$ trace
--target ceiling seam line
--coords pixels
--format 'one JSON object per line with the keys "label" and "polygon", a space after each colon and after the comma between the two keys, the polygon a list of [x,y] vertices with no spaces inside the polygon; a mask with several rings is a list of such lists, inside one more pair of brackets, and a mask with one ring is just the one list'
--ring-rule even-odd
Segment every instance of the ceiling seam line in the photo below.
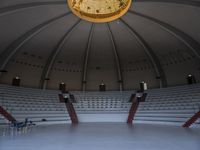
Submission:
{"label": "ceiling seam line", "polygon": [[171,25],[167,23],[152,17],[145,15],[141,13],[130,10],[129,13],[136,15],[140,17],[142,17],[153,22],[157,24],[164,30],[172,35],[186,45],[186,47],[188,47],[200,61],[200,44],[190,36],[184,32]]}
{"label": "ceiling seam line", "polygon": [[86,90],[86,86],[87,80],[86,82],[87,74],[87,70],[88,66],[89,56],[91,50],[92,40],[94,29],[95,24],[93,23],[92,23],[88,38],[88,40],[85,52],[84,61],[83,71],[82,84],[82,91],[85,91]]}
{"label": "ceiling seam line", "polygon": [[[35,7],[50,5],[67,5],[66,1],[58,1],[56,2],[48,1],[46,2],[38,2],[26,3],[10,6],[5,7],[0,9],[0,16],[2,16],[13,13],[17,12],[21,10]],[[180,0],[182,1],[178,0],[133,0],[134,3],[141,3],[145,2],[150,3],[150,2],[165,3],[172,3],[186,5],[196,7],[200,7],[200,2],[191,0],[190,1],[186,0]]]}
{"label": "ceiling seam line", "polygon": [[24,9],[28,9],[36,7],[51,5],[62,5],[66,4],[66,0],[65,2],[59,1],[57,2],[38,2],[26,3],[15,5],[9,6],[2,8],[0,8],[0,16],[2,16],[13,13],[20,11]]}
{"label": "ceiling seam line", "polygon": [[153,3],[151,2],[160,3],[172,3],[184,5],[192,6],[196,7],[200,7],[200,2],[191,0],[133,0],[133,2],[140,3]]}
{"label": "ceiling seam line", "polygon": [[136,38],[137,42],[142,46],[152,65],[156,74],[156,78],[159,78],[160,82],[159,81],[160,87],[160,88],[165,87],[167,86],[167,82],[165,74],[159,61],[159,59],[153,51],[152,49],[143,38],[143,37],[139,35],[139,33],[134,30],[131,26],[122,19],[120,19],[124,24],[126,28],[130,31],[131,35]]}
{"label": "ceiling seam line", "polygon": [[42,72],[42,74],[40,80],[40,88],[45,89],[46,89],[48,79],[49,79],[50,72],[56,59],[56,58],[61,51],[64,46],[70,37],[72,32],[77,28],[80,23],[81,19],[78,19],[75,24],[70,27],[70,28],[61,39],[58,43],[56,47],[51,53],[48,58],[44,68]]}
{"label": "ceiling seam line", "polygon": [[[15,40],[9,45],[7,47],[0,55],[0,70],[5,70],[6,67],[11,58],[18,52],[20,48],[34,37],[44,30],[45,29],[54,23],[58,20],[71,14],[71,12],[70,12],[63,14],[48,20],[34,27],[25,33]],[[1,71],[0,74],[0,78],[2,74],[2,72]]]}
{"label": "ceiling seam line", "polygon": [[107,24],[108,31],[109,33],[109,37],[111,41],[113,49],[115,60],[115,61],[117,68],[118,76],[119,90],[122,91],[123,91],[123,85],[122,72],[121,68],[120,59],[119,57],[117,48],[115,39],[110,26],[108,22]]}

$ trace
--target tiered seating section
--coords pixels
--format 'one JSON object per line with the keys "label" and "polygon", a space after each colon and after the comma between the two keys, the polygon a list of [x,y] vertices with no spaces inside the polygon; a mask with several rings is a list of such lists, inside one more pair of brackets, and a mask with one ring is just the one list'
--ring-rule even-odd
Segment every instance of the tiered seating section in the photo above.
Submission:
{"label": "tiered seating section", "polygon": [[127,119],[127,116],[131,103],[128,102],[130,98],[131,94],[135,91],[118,92],[120,91],[114,91],[110,92],[73,92],[74,95],[77,102],[78,103],[74,103],[74,106],[76,110],[76,112],[78,116],[79,122],[123,122],[125,123]]}
{"label": "tiered seating section", "polygon": [[59,100],[58,95],[59,91],[47,90],[34,89],[28,88],[16,87],[4,85],[0,85],[0,105],[10,113],[18,121],[24,121],[26,117],[27,118],[32,121],[36,124],[40,124],[69,123],[71,122],[67,111],[65,105],[59,102]]}
{"label": "tiered seating section", "polygon": [[[196,84],[192,85],[189,85],[173,87],[166,88],[160,89],[154,89],[146,91],[148,94],[145,102],[141,103],[140,104],[137,112],[135,118],[135,122],[148,123],[156,123],[173,124],[182,125],[200,109],[200,84]],[[200,123],[199,119],[196,123],[196,124],[200,124]]]}
{"label": "tiered seating section", "polygon": [[125,113],[127,114],[131,105],[129,102],[129,101],[131,94],[135,91],[128,91],[122,92],[115,91],[111,92],[73,92],[74,95],[77,102],[77,103],[74,104],[75,109],[78,114],[93,113]]}
{"label": "tiered seating section", "polygon": [[[200,84],[193,85],[189,85],[165,88],[161,89],[154,89],[146,91],[148,94],[145,102],[140,103],[134,119],[134,123],[144,123],[175,124],[182,125],[200,109]],[[71,123],[71,121],[65,105],[62,103],[60,103],[58,95],[61,92],[53,90],[44,90],[27,88],[17,87],[5,85],[0,85],[0,105],[2,106],[19,121],[24,121],[25,117],[37,124],[69,123]],[[127,122],[128,114],[132,103],[128,102],[131,96],[136,91],[127,91],[121,92],[117,91],[109,92],[81,92],[75,91],[70,93],[75,95],[76,103],[73,103],[75,109],[78,117],[79,122]],[[6,122],[4,118],[1,115],[0,120],[0,124]],[[200,122],[198,119],[195,124],[196,126],[200,126]]]}

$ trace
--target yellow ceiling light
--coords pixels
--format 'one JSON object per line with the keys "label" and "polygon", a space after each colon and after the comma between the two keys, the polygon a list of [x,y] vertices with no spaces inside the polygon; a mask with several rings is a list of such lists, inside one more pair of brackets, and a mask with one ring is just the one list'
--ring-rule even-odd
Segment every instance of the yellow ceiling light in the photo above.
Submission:
{"label": "yellow ceiling light", "polygon": [[119,18],[127,12],[131,4],[132,0],[67,0],[68,2],[69,7],[75,15],[85,20],[93,22],[109,22]]}

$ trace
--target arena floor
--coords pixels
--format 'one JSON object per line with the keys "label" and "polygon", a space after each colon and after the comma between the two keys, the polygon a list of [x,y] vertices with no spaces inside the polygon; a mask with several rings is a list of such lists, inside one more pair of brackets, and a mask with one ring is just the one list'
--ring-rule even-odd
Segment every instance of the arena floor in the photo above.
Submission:
{"label": "arena floor", "polygon": [[130,126],[125,124],[119,123],[97,123],[99,124],[91,123],[87,123],[81,124],[75,126],[71,125],[59,125],[43,126],[33,127],[32,129],[20,131],[11,131],[7,129],[1,129],[0,144],[0,150],[200,150],[200,128],[195,128],[185,129],[181,127],[174,126],[158,125],[149,125],[137,124],[134,126]]}

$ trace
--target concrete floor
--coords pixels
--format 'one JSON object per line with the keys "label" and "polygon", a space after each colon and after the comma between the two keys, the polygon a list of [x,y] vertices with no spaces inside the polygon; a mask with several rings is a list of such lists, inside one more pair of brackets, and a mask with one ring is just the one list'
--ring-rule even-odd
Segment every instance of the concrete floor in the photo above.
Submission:
{"label": "concrete floor", "polygon": [[16,131],[10,131],[3,129],[0,130],[0,150],[200,150],[200,128],[185,129],[181,127],[174,126],[156,125],[149,125],[137,124],[134,126],[130,126],[125,124],[119,123],[84,123],[76,126],[68,125],[58,125],[34,127],[31,129],[18,132]]}

